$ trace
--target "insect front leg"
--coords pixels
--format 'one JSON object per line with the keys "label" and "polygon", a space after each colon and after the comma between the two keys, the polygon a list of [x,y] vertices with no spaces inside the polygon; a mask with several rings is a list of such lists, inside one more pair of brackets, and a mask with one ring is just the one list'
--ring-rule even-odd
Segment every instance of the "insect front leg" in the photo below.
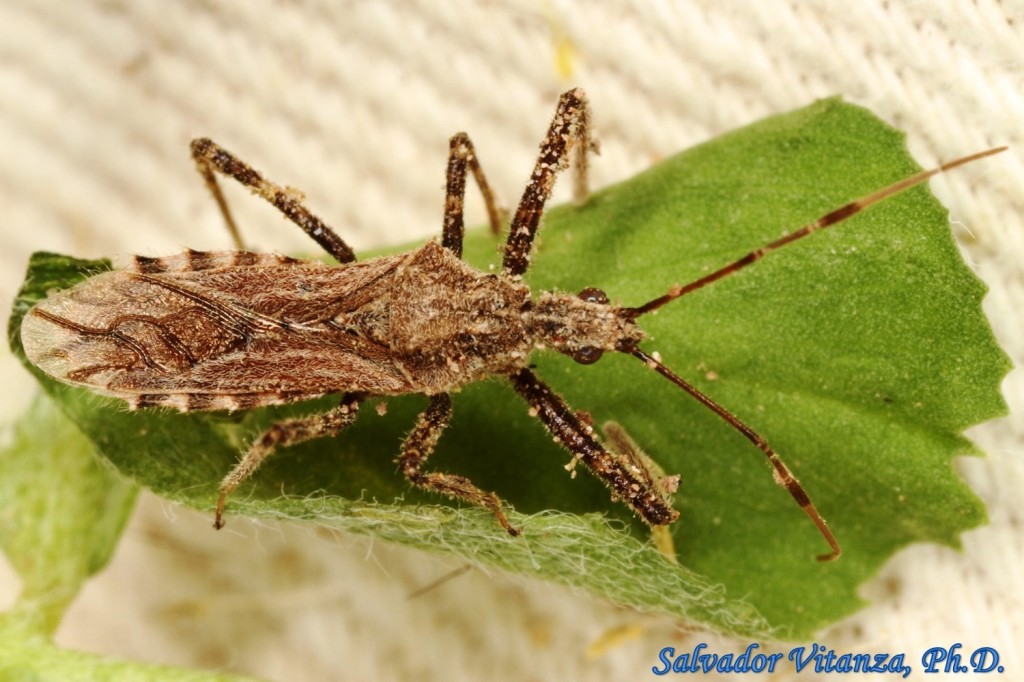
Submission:
{"label": "insect front leg", "polygon": [[611,489],[614,496],[623,500],[651,526],[669,525],[678,518],[678,513],[670,504],[663,481],[652,475],[649,467],[635,465],[623,454],[614,454],[608,451],[593,434],[593,427],[585,422],[555,393],[528,369],[522,369],[510,377],[515,390],[526,399],[531,408],[531,413],[539,418],[558,442],[569,450],[576,459],[582,462]]}
{"label": "insect front leg", "polygon": [[554,117],[541,147],[540,154],[511,224],[503,261],[503,273],[512,276],[523,274],[529,266],[531,249],[546,201],[550,198],[557,174],[569,166],[570,155],[575,148],[574,182],[574,199],[579,203],[587,196],[587,151],[597,152],[597,145],[591,138],[589,128],[589,106],[584,92],[577,88],[561,95]]}
{"label": "insect front leg", "polygon": [[468,172],[472,172],[484,200],[492,232],[496,235],[500,233],[505,217],[505,209],[498,204],[477,157],[474,146],[466,133],[461,132],[451,137],[446,177],[446,193],[442,245],[457,256],[461,257],[464,231],[464,221],[463,212],[465,196],[466,179]]}
{"label": "insect front leg", "polygon": [[338,406],[323,413],[300,418],[287,420],[273,424],[252,444],[243,458],[221,482],[216,509],[214,527],[220,529],[224,526],[223,513],[227,497],[243,482],[253,475],[266,458],[272,454],[279,448],[297,444],[308,440],[329,436],[335,436],[354,422],[358,415],[359,407],[365,396],[361,394],[346,394]]}
{"label": "insect front leg", "polygon": [[516,536],[520,532],[511,526],[501,509],[501,502],[495,494],[482,491],[468,479],[462,476],[444,473],[424,473],[422,469],[451,418],[452,404],[448,393],[431,396],[429,406],[419,417],[418,422],[404,442],[399,462],[402,471],[412,483],[426,490],[443,494],[451,498],[457,498],[490,509],[500,524],[509,534]]}
{"label": "insect front leg", "polygon": [[340,263],[354,262],[356,258],[351,248],[330,228],[320,219],[303,206],[299,193],[285,188],[264,178],[260,173],[208,138],[201,138],[191,141],[191,153],[198,169],[219,207],[234,241],[239,249],[244,250],[239,231],[215,176],[215,171],[233,178],[273,205],[290,220],[297,225]]}

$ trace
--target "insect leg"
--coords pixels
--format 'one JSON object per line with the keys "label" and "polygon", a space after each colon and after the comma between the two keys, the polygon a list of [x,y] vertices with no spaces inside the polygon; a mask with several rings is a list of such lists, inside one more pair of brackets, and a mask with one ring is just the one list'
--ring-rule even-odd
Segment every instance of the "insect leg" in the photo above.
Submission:
{"label": "insect leg", "polygon": [[511,224],[509,237],[505,248],[503,270],[506,275],[521,275],[529,266],[531,248],[546,201],[550,198],[557,173],[569,167],[569,154],[576,148],[574,171],[574,199],[579,202],[585,198],[587,193],[587,151],[597,152],[597,147],[589,132],[589,106],[584,92],[577,88],[561,95],[555,115],[540,149],[540,154]]}
{"label": "insect leg", "polygon": [[588,467],[611,489],[614,496],[623,500],[651,526],[670,524],[678,518],[678,513],[666,499],[665,490],[647,470],[629,463],[626,457],[614,454],[605,449],[593,434],[593,427],[583,422],[564,400],[543,383],[529,370],[525,368],[510,376],[514,388],[529,404],[533,413],[541,420],[555,439]]}
{"label": "insect leg", "polygon": [[300,193],[280,186],[266,179],[257,171],[208,138],[200,138],[191,141],[191,153],[198,169],[219,207],[234,241],[239,249],[244,249],[239,231],[215,177],[215,171],[233,178],[270,203],[305,232],[340,263],[348,263],[356,260],[354,252],[334,231],[303,206]]}
{"label": "insect leg", "polygon": [[[608,421],[601,428],[607,448],[649,485],[660,493],[667,504],[671,505],[680,483],[680,475],[666,475],[659,465],[649,457],[619,424]],[[673,536],[668,525],[660,525],[651,527],[651,538],[658,551],[672,564],[678,564]]]}
{"label": "insect leg", "polygon": [[602,426],[602,430],[608,449],[625,463],[648,485],[658,490],[670,504],[672,497],[678,489],[680,481],[680,475],[667,475],[655,461],[649,457],[618,423],[609,421]]}
{"label": "insect leg", "polygon": [[472,172],[483,197],[492,231],[496,235],[500,233],[505,217],[505,210],[498,204],[477,157],[474,146],[466,133],[461,132],[451,137],[446,177],[446,193],[442,245],[461,258],[464,227],[463,208],[467,173]]}
{"label": "insect leg", "polygon": [[362,394],[346,394],[338,406],[323,413],[276,423],[269,427],[251,446],[243,458],[221,482],[216,509],[214,527],[220,529],[224,526],[223,513],[227,497],[243,482],[253,475],[265,459],[281,447],[285,447],[321,437],[334,436],[354,422],[358,414],[360,404],[364,397]]}
{"label": "insect leg", "polygon": [[427,409],[421,414],[415,427],[405,440],[399,462],[402,471],[412,483],[426,490],[443,494],[451,498],[457,498],[491,510],[502,527],[511,535],[518,535],[519,531],[511,526],[501,509],[501,502],[495,494],[482,491],[468,479],[458,475],[442,473],[424,473],[422,469],[451,418],[452,410],[451,399],[447,393],[431,396]]}

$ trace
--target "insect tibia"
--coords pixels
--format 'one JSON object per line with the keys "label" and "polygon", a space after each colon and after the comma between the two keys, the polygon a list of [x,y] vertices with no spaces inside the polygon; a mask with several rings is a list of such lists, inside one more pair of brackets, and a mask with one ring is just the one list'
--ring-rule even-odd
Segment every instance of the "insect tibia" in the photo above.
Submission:
{"label": "insect tibia", "polygon": [[523,315],[528,332],[536,345],[557,350],[584,364],[588,364],[597,360],[602,352],[616,350],[623,347],[633,347],[643,339],[645,335],[638,325],[617,306],[585,299],[575,295],[559,294],[543,292]]}
{"label": "insect tibia", "polygon": [[[623,465],[630,468],[641,480],[660,496],[665,507],[672,508],[675,494],[680,486],[680,475],[667,475],[657,463],[649,457],[618,423],[610,421],[602,425],[602,432],[609,450]],[[669,525],[651,525],[651,537],[655,547],[671,564],[678,564],[673,537]]]}
{"label": "insect tibia", "polygon": [[629,468],[655,491],[661,496],[666,506],[671,507],[680,484],[680,475],[667,475],[661,467],[642,450],[639,446],[617,422],[608,421],[602,427],[602,432],[605,437],[608,448],[624,466]]}

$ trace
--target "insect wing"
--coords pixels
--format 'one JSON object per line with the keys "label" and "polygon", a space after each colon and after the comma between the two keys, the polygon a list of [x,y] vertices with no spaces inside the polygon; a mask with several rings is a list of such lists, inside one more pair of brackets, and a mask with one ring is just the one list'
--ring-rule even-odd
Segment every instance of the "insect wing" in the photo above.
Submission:
{"label": "insect wing", "polygon": [[[408,390],[406,379],[373,329],[361,321],[387,302],[386,289],[400,258],[382,258],[344,267],[240,252],[205,254],[190,253],[158,260],[137,259],[134,269],[104,273],[44,299],[26,317],[20,330],[28,359],[48,374],[65,382],[83,385],[127,400],[134,405],[163,404],[183,409],[232,409],[311,398],[321,394],[348,391],[394,393]],[[251,255],[252,265],[226,264],[245,260]]]}

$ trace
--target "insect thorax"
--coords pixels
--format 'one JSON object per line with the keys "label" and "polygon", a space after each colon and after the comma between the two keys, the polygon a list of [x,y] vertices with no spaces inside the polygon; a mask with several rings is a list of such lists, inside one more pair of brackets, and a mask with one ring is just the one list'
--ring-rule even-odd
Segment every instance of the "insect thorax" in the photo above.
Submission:
{"label": "insect thorax", "polygon": [[526,365],[533,346],[522,314],[530,307],[530,291],[526,285],[508,278],[473,270],[437,243],[431,242],[412,254],[397,272],[390,296],[390,345],[396,361],[402,365],[424,393],[442,392],[493,374],[508,374]]}
{"label": "insect thorax", "polygon": [[583,349],[610,351],[635,346],[645,334],[619,306],[588,301],[574,295],[544,292],[531,300],[529,288],[518,280],[473,270],[433,241],[412,254],[399,270],[390,298],[390,343],[397,360],[411,373],[424,392],[447,391],[462,384],[496,374],[510,374],[528,365],[530,352],[536,348],[551,348],[577,358]]}

